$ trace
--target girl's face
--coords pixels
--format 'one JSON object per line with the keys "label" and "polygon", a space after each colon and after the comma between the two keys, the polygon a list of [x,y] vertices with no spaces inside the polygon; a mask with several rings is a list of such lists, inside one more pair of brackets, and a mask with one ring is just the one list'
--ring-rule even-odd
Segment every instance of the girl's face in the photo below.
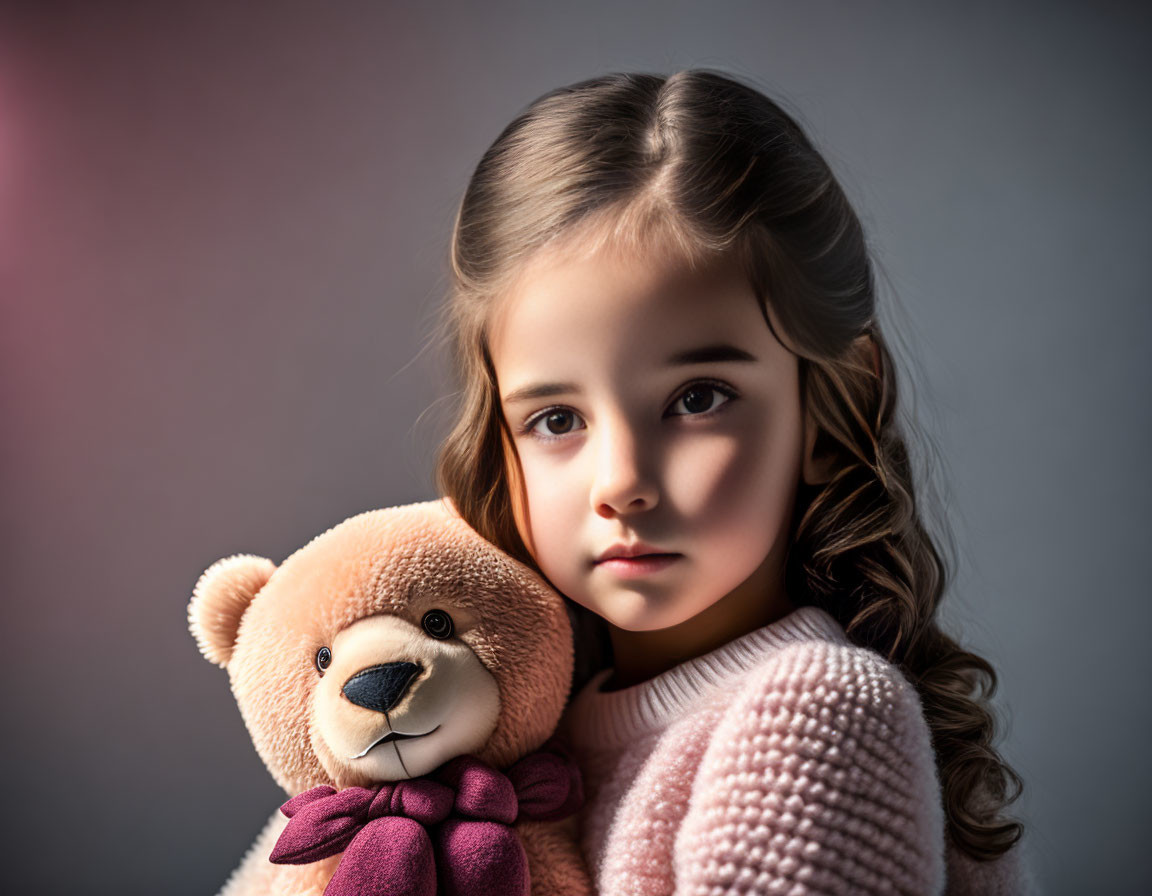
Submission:
{"label": "girl's face", "polygon": [[[503,411],[520,459],[509,461],[519,529],[536,562],[558,590],[619,628],[635,632],[671,628],[723,602],[727,612],[746,615],[770,593],[782,594],[783,566],[796,487],[804,468],[805,430],[800,401],[797,357],[778,342],[763,319],[754,291],[732,261],[723,258],[695,271],[669,255],[627,256],[610,248],[584,257],[549,247],[534,256],[495,307],[489,341]],[[666,557],[659,561],[599,562],[605,550],[639,542]]]}

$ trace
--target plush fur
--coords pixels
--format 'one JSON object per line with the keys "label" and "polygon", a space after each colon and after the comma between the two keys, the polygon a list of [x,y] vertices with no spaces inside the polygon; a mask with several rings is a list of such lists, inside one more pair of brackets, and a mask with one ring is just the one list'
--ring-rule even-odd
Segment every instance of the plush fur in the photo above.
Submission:
{"label": "plush fur", "polygon": [[[470,753],[501,770],[541,746],[554,731],[570,688],[573,658],[571,629],[562,598],[530,570],[483,539],[460,518],[446,499],[367,512],[353,517],[319,535],[277,567],[269,559],[239,554],[217,561],[200,577],[189,606],[189,626],[205,658],[227,670],[238,706],[258,752],[276,781],[292,796],[321,784],[340,788],[424,775],[454,756]],[[516,826],[528,854],[533,896],[592,893],[576,845],[574,819],[555,823],[524,822]],[[303,866],[274,865],[266,858],[287,821],[278,810],[223,890],[226,895],[321,893],[339,857]],[[398,669],[402,683],[388,691],[383,707],[358,705],[343,688],[352,678],[382,666]],[[430,610],[449,615],[454,629],[449,637],[435,637],[436,627],[422,624]],[[410,737],[380,741],[394,731]]]}

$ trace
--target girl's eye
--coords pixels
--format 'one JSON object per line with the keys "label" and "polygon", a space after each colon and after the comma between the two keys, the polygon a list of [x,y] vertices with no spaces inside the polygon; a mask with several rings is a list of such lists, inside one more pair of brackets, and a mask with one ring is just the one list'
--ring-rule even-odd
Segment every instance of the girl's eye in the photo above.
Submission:
{"label": "girl's eye", "polygon": [[332,659],[331,650],[327,647],[321,647],[318,651],[315,658],[315,664],[318,670],[322,673],[330,666]]}
{"label": "girl's eye", "polygon": [[422,618],[422,627],[428,634],[437,639],[446,639],[452,635],[454,628],[452,619],[446,612],[436,609],[427,611]]}
{"label": "girl's eye", "polygon": [[[693,385],[681,395],[673,405],[673,408],[681,404],[685,407],[686,413],[672,415],[679,416],[699,415],[710,411],[731,400],[735,394],[730,390],[711,383],[698,383]],[[714,402],[717,395],[723,399],[718,402]]]}
{"label": "girl's eye", "polygon": [[[545,411],[529,420],[525,425],[524,432],[546,439],[550,436],[557,436],[564,435],[579,428],[575,421],[579,419],[572,411],[560,408],[553,408]],[[542,431],[538,428],[542,423],[546,431]]]}

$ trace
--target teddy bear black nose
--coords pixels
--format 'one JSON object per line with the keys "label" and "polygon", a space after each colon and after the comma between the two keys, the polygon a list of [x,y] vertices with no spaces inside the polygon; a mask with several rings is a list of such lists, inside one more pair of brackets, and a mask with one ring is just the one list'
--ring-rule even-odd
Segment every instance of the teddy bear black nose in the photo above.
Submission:
{"label": "teddy bear black nose", "polygon": [[342,688],[343,694],[356,705],[376,711],[386,712],[401,699],[412,679],[422,671],[422,666],[409,662],[395,662],[374,666],[361,671],[349,679]]}

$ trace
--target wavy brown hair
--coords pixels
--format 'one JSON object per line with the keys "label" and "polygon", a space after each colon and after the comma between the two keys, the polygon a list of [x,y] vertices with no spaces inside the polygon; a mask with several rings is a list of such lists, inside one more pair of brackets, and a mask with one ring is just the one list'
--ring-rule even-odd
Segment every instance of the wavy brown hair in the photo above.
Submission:
{"label": "wavy brown hair", "polygon": [[[787,592],[796,604],[822,607],[840,622],[852,642],[874,650],[896,665],[919,692],[937,758],[949,836],[973,859],[996,859],[1021,838],[1024,825],[1002,812],[1021,795],[1023,782],[994,748],[996,674],[989,662],[943,633],[936,618],[948,578],[946,565],[918,510],[913,471],[897,411],[897,383],[892,357],[876,322],[874,275],[861,225],[829,167],[793,118],[761,92],[716,71],[690,70],[671,75],[616,73],[563,87],[542,96],[509,124],[483,156],[460,204],[451,243],[452,290],[443,322],[452,345],[460,391],[457,422],[437,457],[437,487],[479,533],[540,573],[516,528],[514,496],[520,497],[514,448],[503,417],[487,340],[489,308],[532,254],[555,239],[583,237],[591,251],[608,239],[616,246],[674,246],[693,261],[728,252],[739,260],[756,292],[769,328],[768,303],[799,363],[802,401],[818,428],[816,452],[831,460],[831,480],[798,490],[785,573]],[[610,650],[603,621],[569,601],[578,634],[578,681],[606,663]]]}

